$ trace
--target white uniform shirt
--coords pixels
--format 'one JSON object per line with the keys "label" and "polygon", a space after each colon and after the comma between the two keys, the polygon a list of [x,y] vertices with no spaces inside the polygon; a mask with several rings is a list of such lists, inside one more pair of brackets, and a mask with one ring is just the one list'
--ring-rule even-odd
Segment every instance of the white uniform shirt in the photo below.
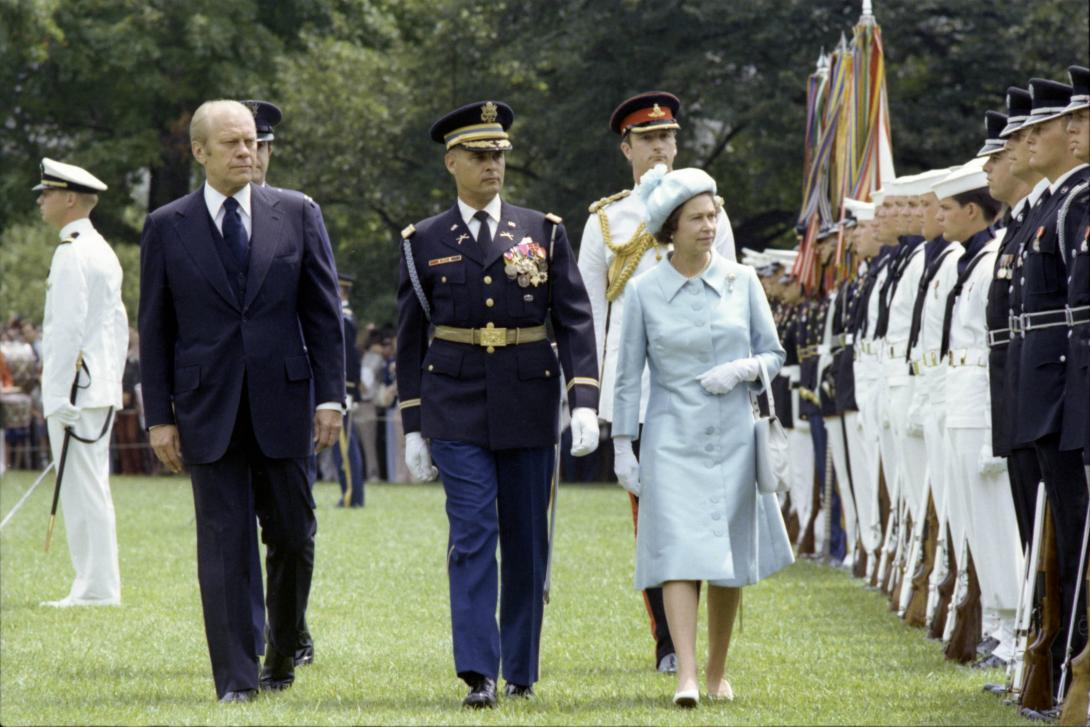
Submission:
{"label": "white uniform shirt", "polygon": [[919,362],[917,385],[913,387],[913,401],[909,410],[923,412],[922,406],[941,407],[944,400],[943,377],[945,373],[945,365],[940,359],[942,336],[947,298],[957,281],[958,273],[958,261],[965,252],[960,242],[950,242],[938,254],[941,258],[940,266],[924,293],[925,299],[921,313],[921,326],[916,346],[913,350],[911,358],[913,362]]}
{"label": "white uniform shirt", "polygon": [[[608,269],[616,255],[605,246],[598,213],[591,213],[587,220],[579,248],[578,267],[590,300],[594,323],[600,378],[599,419],[612,422],[614,393],[623,309],[623,294],[611,302],[606,300]],[[614,245],[623,245],[630,240],[643,220],[645,208],[637,193],[632,193],[602,208],[608,220],[610,235]],[[722,256],[732,261],[736,260],[733,232],[725,211],[721,210],[718,217],[714,249]],[[636,277],[667,258],[662,248],[645,252],[632,276]],[[649,374],[645,368],[641,401],[640,422],[644,421],[650,386]]]}
{"label": "white uniform shirt", "polygon": [[42,376],[42,394],[43,414],[47,417],[68,402],[78,359],[81,352],[89,373],[81,371],[75,405],[80,408],[122,406],[122,379],[128,348],[128,318],[121,298],[122,272],[117,256],[87,218],[68,223],[60,232],[62,240],[78,234],[72,241],[59,245],[54,254],[47,283],[42,340],[43,369]]}
{"label": "white uniform shirt", "polygon": [[991,428],[991,419],[986,313],[987,298],[994,271],[995,258],[1000,247],[1000,237],[982,247],[978,254],[984,256],[972,270],[953,309],[949,343],[950,351],[959,365],[949,368],[946,377],[946,427],[951,428]]}

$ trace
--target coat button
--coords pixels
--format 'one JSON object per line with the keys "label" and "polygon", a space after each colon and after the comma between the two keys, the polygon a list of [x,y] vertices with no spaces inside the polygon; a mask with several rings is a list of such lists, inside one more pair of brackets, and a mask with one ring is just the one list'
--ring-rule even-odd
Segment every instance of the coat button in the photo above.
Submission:
{"label": "coat button", "polygon": [[715,433],[715,427],[710,426],[706,428],[705,433],[709,435],[711,435]]}
{"label": "coat button", "polygon": [[1066,357],[1065,355],[1061,355],[1058,360],[1062,363],[1066,362]]}
{"label": "coat button", "polygon": [[442,283],[446,283],[447,281],[447,277],[445,276],[441,276],[440,282]]}
{"label": "coat button", "polygon": [[485,305],[488,307],[493,307],[494,305],[494,300],[491,298],[487,298],[485,301]]}
{"label": "coat button", "polygon": [[430,363],[427,368],[428,371],[430,372],[434,371],[434,365],[430,365]]}
{"label": "coat button", "polygon": [[724,531],[718,528],[713,531],[714,535],[718,537],[722,537],[724,535]]}
{"label": "coat button", "polygon": [[544,373],[545,377],[551,377],[551,370],[547,369],[546,369]]}
{"label": "coat button", "polygon": [[494,353],[495,349],[493,346],[489,346],[486,348],[486,352],[490,354],[493,353]]}
{"label": "coat button", "polygon": [[491,276],[487,275],[485,275],[482,281],[486,284],[491,284],[492,280]]}
{"label": "coat button", "polygon": [[714,449],[714,445],[710,444],[706,444],[704,449],[708,452],[712,452]]}
{"label": "coat button", "polygon": [[712,514],[712,519],[714,520],[718,520],[721,518],[721,514],[718,512],[716,512]]}

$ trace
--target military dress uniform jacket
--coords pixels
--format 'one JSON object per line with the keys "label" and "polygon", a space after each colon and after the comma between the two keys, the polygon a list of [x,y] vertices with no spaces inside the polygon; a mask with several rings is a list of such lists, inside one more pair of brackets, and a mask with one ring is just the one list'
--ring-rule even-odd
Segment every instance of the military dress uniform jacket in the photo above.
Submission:
{"label": "military dress uniform jacket", "polygon": [[1090,458],[1090,248],[1090,232],[1088,210],[1090,199],[1090,186],[1081,186],[1070,197],[1066,212],[1062,208],[1064,238],[1061,242],[1067,251],[1068,271],[1068,347],[1062,433],[1060,448],[1064,450],[1083,449],[1084,462]]}
{"label": "military dress uniform jacket", "polygon": [[805,301],[800,303],[797,330],[797,353],[800,367],[799,382],[799,418],[808,421],[812,418],[821,418],[822,414],[819,392],[819,345],[822,339],[823,329],[827,307],[827,301],[823,299]]}
{"label": "military dress uniform jacket", "polygon": [[[403,253],[400,267],[397,381],[404,432],[421,432],[424,437],[465,442],[493,450],[549,446],[556,443],[560,396],[559,379],[563,371],[570,408],[597,407],[599,387],[591,306],[560,218],[504,203],[491,250],[482,250],[463,221],[458,205],[407,229],[403,234],[411,249],[412,268]],[[515,256],[535,245],[538,256],[547,256],[555,233],[552,256],[547,265],[547,281],[522,286],[505,272],[505,253]],[[492,329],[493,346],[429,338],[429,321],[409,276],[416,276],[430,311],[430,325],[468,329]],[[548,340],[514,343],[515,330],[539,326],[550,321],[560,360]]]}
{"label": "military dress uniform jacket", "polygon": [[80,375],[80,385],[75,404],[81,408],[110,407],[120,408],[122,404],[122,381],[128,346],[128,325],[126,312],[121,300],[122,270],[114,251],[95,229],[89,219],[85,218],[66,225],[61,231],[63,240],[54,253],[48,278],[43,325],[42,352],[42,403],[44,416],[48,416],[68,403],[78,360],[81,355],[87,370]]}
{"label": "military dress uniform jacket", "polygon": [[[1065,367],[1067,356],[1067,330],[1064,310],[1067,303],[1067,252],[1059,248],[1058,214],[1067,197],[1077,185],[1087,180],[1090,170],[1084,165],[1062,181],[1045,204],[1040,217],[1022,249],[1022,268],[1018,283],[1021,287],[1023,343],[1021,347],[1019,397],[1019,410],[1015,425],[1015,444],[1029,444],[1047,435],[1060,433],[1064,403]],[[1036,314],[1051,313],[1051,317],[1033,318]]]}

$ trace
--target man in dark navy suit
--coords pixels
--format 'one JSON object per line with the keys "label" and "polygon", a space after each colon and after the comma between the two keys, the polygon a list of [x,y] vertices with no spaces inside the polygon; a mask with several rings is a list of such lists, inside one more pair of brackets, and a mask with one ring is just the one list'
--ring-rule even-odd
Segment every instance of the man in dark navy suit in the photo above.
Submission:
{"label": "man in dark navy suit", "polygon": [[[344,347],[335,268],[329,240],[316,205],[305,197],[252,185],[257,130],[251,112],[235,101],[210,101],[197,108],[190,125],[191,147],[208,180],[200,189],[149,214],[141,239],[141,294],[139,316],[144,399],[151,444],[161,462],[177,473],[184,463],[191,471],[197,523],[198,575],[215,686],[221,702],[249,701],[259,688],[283,689],[294,681],[293,658],[310,589],[316,524],[311,487],[315,451],[337,442],[344,396]],[[267,548],[267,604],[269,628],[264,667],[259,677],[251,598],[254,564],[255,513]]]}
{"label": "man in dark navy suit", "polygon": [[[598,370],[591,307],[560,218],[500,201],[512,111],[504,103],[474,103],[447,114],[432,126],[431,137],[446,146],[445,165],[457,184],[458,200],[449,210],[405,229],[398,301],[397,386],[406,437],[406,463],[416,480],[434,478],[433,456],[443,483],[450,529],[447,555],[455,669],[471,689],[463,704],[469,707],[495,707],[497,679],[501,660],[509,697],[530,697],[538,677],[538,658],[550,543],[547,517],[558,430],[561,373],[566,380],[572,416],[572,455],[587,455],[597,447]],[[496,540],[502,550],[502,565],[497,575]],[[545,332],[549,322],[560,360]],[[498,579],[500,623],[496,623]]]}

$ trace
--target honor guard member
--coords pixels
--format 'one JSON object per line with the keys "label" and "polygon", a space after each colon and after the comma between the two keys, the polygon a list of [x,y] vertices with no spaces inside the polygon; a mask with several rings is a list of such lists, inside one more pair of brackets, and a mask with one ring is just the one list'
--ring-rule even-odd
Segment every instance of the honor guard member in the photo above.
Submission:
{"label": "honor guard member", "polygon": [[[1068,254],[1068,360],[1061,450],[1083,450],[1083,462],[1090,465],[1090,379],[1087,374],[1090,363],[1090,256],[1088,252],[1088,201],[1090,190],[1087,185],[1081,185],[1062,212],[1064,219],[1060,226],[1063,232],[1062,247]],[[1069,147],[1076,160],[1085,165],[1090,159],[1090,68],[1071,65],[1069,74],[1073,91],[1070,104],[1065,110]]]}
{"label": "honor guard member", "polygon": [[[623,318],[623,292],[628,280],[666,259],[667,248],[659,244],[643,225],[644,204],[638,194],[624,190],[592,203],[580,243],[578,265],[592,306],[599,368],[602,373],[599,418],[608,423],[612,421],[614,385],[620,344],[620,324]],[[679,98],[666,92],[648,92],[626,99],[612,113],[608,128],[620,137],[620,150],[631,168],[634,187],[646,171],[658,164],[664,164],[671,170],[677,151]],[[661,587],[644,592],[644,598],[656,644],[656,666],[663,672],[676,672],[676,659],[663,608]],[[718,253],[731,260],[736,259],[733,235],[729,220],[720,206],[714,245]],[[645,370],[641,400],[640,422],[644,419],[649,393],[649,373]],[[629,493],[634,525],[638,511],[638,497]]]}
{"label": "honor guard member", "polygon": [[[510,204],[500,199],[513,112],[505,103],[487,101],[466,105],[443,116],[431,127],[431,139],[446,146],[445,165],[457,188],[457,202],[446,211],[404,229],[398,299],[397,383],[406,438],[406,463],[417,481],[434,478],[436,465],[444,487],[450,531],[447,555],[455,669],[471,689],[463,704],[470,708],[496,705],[496,680],[502,662],[508,697],[530,697],[538,677],[539,648],[550,544],[547,513],[557,440],[561,374],[567,382],[574,456],[589,454],[598,446],[598,375],[591,308],[560,218]],[[545,333],[549,322],[560,360]],[[499,575],[496,560],[497,537],[502,555]],[[496,622],[497,580],[500,584],[498,628]]]}
{"label": "honor guard member", "polygon": [[1003,205],[989,194],[984,166],[987,157],[977,157],[934,185],[945,237],[958,242],[964,251],[957,261],[955,284],[943,295],[940,328],[940,353],[945,369],[944,453],[946,500],[960,503],[947,511],[960,513],[979,584],[986,647],[977,667],[1005,667],[1014,654],[1014,620],[1022,562],[1013,505],[1005,477],[1005,461],[992,456],[988,400],[988,353],[986,345],[986,294],[999,244],[993,224]]}
{"label": "honor guard member", "polygon": [[1021,203],[1012,208],[1011,217],[996,263],[995,277],[989,294],[988,318],[991,352],[989,369],[993,412],[993,454],[1006,453],[1019,529],[1024,552],[1033,539],[1033,520],[1041,472],[1035,448],[1015,443],[1015,423],[1019,417],[1017,389],[1019,385],[1022,338],[1020,325],[1022,286],[1019,282],[1023,261],[1021,251],[1026,240],[1037,227],[1037,221],[1044,209],[1049,181],[1029,165],[1028,132],[1021,128],[1032,112],[1032,100],[1028,90],[1011,86],[1006,93],[1008,120],[999,137],[1005,140],[1004,152],[1010,164],[1010,173],[1030,190]]}
{"label": "honor guard member", "polygon": [[357,345],[358,329],[355,317],[349,305],[349,294],[355,279],[351,274],[338,273],[346,352],[346,412],[339,442],[332,449],[342,496],[337,507],[363,508],[365,500],[363,464],[359,440],[351,415],[354,404],[359,401],[361,388],[361,359]]}
{"label": "honor guard member", "polygon": [[[1027,134],[1028,164],[1050,181],[1043,209],[1021,252],[1023,262],[1018,281],[1022,293],[1019,326],[1023,340],[1021,351],[1021,380],[1017,391],[1019,411],[1015,426],[1015,442],[1035,446],[1055,527],[1062,591],[1061,628],[1053,651],[1055,672],[1059,674],[1077,580],[1079,555],[1087,510],[1087,484],[1080,451],[1060,450],[1067,358],[1067,261],[1074,263],[1072,251],[1060,247],[1060,214],[1071,194],[1088,181],[1088,166],[1074,157],[1068,142],[1064,112],[1070,102],[1072,87],[1045,79],[1032,79],[1029,84],[1034,108],[1022,127]],[[1080,651],[1086,635],[1076,634],[1073,644],[1076,653]]]}
{"label": "honor guard member", "polygon": [[67,596],[44,606],[120,605],[121,591],[114,509],[109,483],[112,413],[122,405],[122,379],[128,348],[128,320],[121,298],[122,270],[116,254],[91,223],[89,215],[108,186],[83,168],[45,158],[41,163],[38,204],[43,221],[59,232],[61,241],[53,255],[48,278],[43,322],[41,398],[54,462],[64,463],[57,475],[69,551],[76,577]]}
{"label": "honor guard member", "polygon": [[[283,117],[281,109],[273,103],[260,100],[245,100],[240,102],[252,113],[257,134],[255,151],[253,159],[253,185],[267,187],[267,177],[273,152],[274,127],[280,123]],[[301,617],[299,643],[294,656],[295,666],[311,664],[314,659],[313,639],[306,622],[304,613]],[[253,583],[255,602],[255,621],[263,635],[259,639],[258,654],[262,653],[264,648],[264,600],[261,581],[258,577]],[[320,217],[320,207],[305,194],[281,188],[273,188],[280,192],[302,195],[315,209]],[[345,338],[346,357],[350,357],[354,348],[354,339]],[[255,542],[255,572],[261,574],[260,555]],[[341,448],[338,444],[330,448],[332,457],[339,457]],[[349,367],[346,389],[354,383]],[[341,436],[351,436],[351,428],[347,431],[342,427]],[[338,468],[343,493],[344,487],[343,472]],[[313,535],[308,546],[310,553],[314,551]],[[342,296],[342,309],[345,300]],[[362,503],[362,488],[360,500]]]}

